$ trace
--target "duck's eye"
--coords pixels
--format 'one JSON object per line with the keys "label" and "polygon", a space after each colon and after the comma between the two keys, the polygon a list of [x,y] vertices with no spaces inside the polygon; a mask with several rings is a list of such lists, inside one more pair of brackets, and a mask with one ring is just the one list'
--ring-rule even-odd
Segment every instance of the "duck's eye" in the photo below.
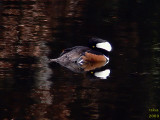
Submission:
{"label": "duck's eye", "polygon": [[91,71],[91,74],[93,74],[93,71]]}
{"label": "duck's eye", "polygon": [[95,46],[91,46],[94,48],[95,48]]}

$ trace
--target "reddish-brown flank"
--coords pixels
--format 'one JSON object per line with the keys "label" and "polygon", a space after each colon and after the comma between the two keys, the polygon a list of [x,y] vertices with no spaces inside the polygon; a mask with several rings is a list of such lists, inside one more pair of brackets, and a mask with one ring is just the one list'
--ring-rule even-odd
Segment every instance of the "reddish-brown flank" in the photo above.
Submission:
{"label": "reddish-brown flank", "polygon": [[82,56],[83,60],[87,62],[105,62],[106,60],[105,56],[103,55],[97,55],[90,53],[86,52],[85,55],[86,56]]}

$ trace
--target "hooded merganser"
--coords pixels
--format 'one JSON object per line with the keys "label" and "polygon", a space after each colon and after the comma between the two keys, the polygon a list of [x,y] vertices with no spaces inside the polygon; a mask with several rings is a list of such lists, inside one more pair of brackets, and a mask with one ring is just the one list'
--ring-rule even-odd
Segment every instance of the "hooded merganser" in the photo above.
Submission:
{"label": "hooded merganser", "polygon": [[112,50],[111,44],[105,40],[98,38],[91,38],[93,39],[89,40],[89,47],[81,46],[77,46],[70,48],[65,49],[60,55],[59,57],[55,59],[51,59],[51,63],[53,60],[53,62],[62,63],[66,63],[66,64],[70,62],[72,62],[76,63],[80,65],[83,65],[84,63],[93,62],[103,62],[107,63],[109,62],[108,53],[109,52]]}

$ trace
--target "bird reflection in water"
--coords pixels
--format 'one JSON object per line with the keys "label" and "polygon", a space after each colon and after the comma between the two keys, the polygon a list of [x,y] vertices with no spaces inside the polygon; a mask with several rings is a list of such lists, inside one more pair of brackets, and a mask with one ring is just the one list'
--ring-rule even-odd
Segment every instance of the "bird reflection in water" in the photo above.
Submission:
{"label": "bird reflection in water", "polygon": [[92,78],[107,79],[107,78],[110,74],[110,69],[108,69],[109,58],[108,55],[109,53],[112,49],[111,45],[108,41],[98,38],[91,38],[89,42],[89,47],[81,46],[77,46],[70,48],[65,49],[60,55],[58,58],[49,60],[52,62],[56,62],[74,72],[79,73],[86,73],[86,75],[91,77],[92,75]]}

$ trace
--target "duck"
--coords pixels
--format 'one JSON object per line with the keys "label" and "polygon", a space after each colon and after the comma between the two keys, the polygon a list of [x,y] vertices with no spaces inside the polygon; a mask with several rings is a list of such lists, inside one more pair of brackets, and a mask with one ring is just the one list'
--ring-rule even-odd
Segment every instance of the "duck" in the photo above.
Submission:
{"label": "duck", "polygon": [[112,47],[110,43],[106,40],[104,40],[100,38],[94,38],[96,37],[92,38],[91,38],[88,43],[88,46],[76,46],[69,48],[63,50],[63,51],[58,58],[52,59],[49,60],[52,62],[56,62],[61,64],[62,63],[67,65],[67,64],[71,63],[75,63],[79,65],[83,65],[87,63],[91,63],[102,62],[108,63],[109,62],[109,58],[108,56],[109,52],[113,51],[112,50]]}

